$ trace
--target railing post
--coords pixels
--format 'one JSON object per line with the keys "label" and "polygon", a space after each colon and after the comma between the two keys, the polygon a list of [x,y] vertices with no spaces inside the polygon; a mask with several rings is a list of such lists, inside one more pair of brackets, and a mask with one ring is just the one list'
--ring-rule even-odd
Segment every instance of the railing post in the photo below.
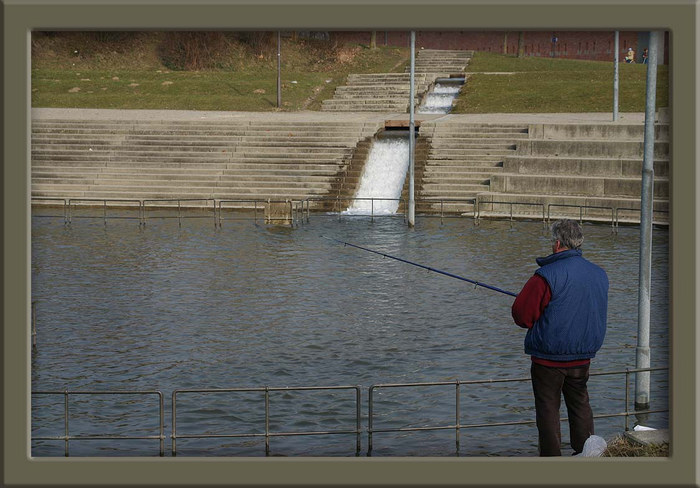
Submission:
{"label": "railing post", "polygon": [[456,428],[456,452],[459,453],[460,445],[460,381],[456,379],[456,424],[455,422]]}
{"label": "railing post", "polygon": [[164,457],[164,404],[163,393],[159,391],[158,393],[159,399],[159,412],[160,416],[159,429],[160,446],[159,453],[160,457]]}
{"label": "railing post", "polygon": [[356,456],[359,456],[361,451],[361,434],[362,430],[361,421],[361,388],[359,385],[355,387],[356,389],[356,427],[357,431],[356,440]]}
{"label": "railing post", "polygon": [[65,457],[69,457],[69,419],[68,396],[68,392],[66,389],[64,392],[64,416],[65,438]]}
{"label": "railing post", "polygon": [[172,455],[174,458],[177,454],[176,449],[176,437],[177,439],[176,430],[176,398],[177,390],[174,390],[172,394],[172,422],[171,445],[171,449]]}
{"label": "railing post", "polygon": [[270,452],[269,440],[270,436],[269,427],[269,387],[265,385],[265,448],[266,456],[269,456]]}
{"label": "railing post", "polygon": [[374,387],[370,386],[368,390],[368,450],[367,455],[371,457],[371,453],[373,446],[373,391]]}
{"label": "railing post", "polygon": [[627,368],[625,374],[625,407],[624,412],[625,410],[625,432],[629,431],[629,368]]}
{"label": "railing post", "polygon": [[180,228],[181,226],[181,202],[178,198],[177,202],[178,204],[178,224]]}

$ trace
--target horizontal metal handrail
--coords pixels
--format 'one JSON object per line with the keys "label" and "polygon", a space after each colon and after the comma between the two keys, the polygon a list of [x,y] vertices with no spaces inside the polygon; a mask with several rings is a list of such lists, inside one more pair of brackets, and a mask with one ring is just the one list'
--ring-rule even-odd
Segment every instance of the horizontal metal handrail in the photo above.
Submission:
{"label": "horizontal metal handrail", "polygon": [[[82,391],[78,390],[65,390],[61,391],[33,391],[31,395],[59,395],[64,397],[64,436],[32,436],[32,440],[59,440],[64,441],[65,445],[64,450],[64,455],[69,457],[69,442],[72,440],[109,440],[113,439],[126,440],[159,440],[160,449],[159,452],[160,457],[164,455],[164,404],[162,391],[156,390],[151,390],[147,391],[139,390],[114,390],[94,391],[86,390]],[[137,436],[121,435],[107,435],[103,434],[91,435],[70,435],[69,430],[69,395],[157,395],[159,408],[159,433],[156,435],[141,435]]]}
{"label": "horizontal metal handrail", "polygon": [[583,209],[593,209],[610,210],[611,214],[611,225],[615,228],[615,217],[616,213],[614,208],[609,206],[580,205],[572,204],[554,204],[550,203],[547,207],[547,222],[550,223],[551,211],[551,207],[579,208],[579,222],[583,223]]}
{"label": "horizontal metal handrail", "polygon": [[[619,227],[619,211],[632,211],[637,212],[641,214],[641,208],[623,207],[617,207],[615,210],[615,217],[614,215],[615,223],[615,227]],[[669,215],[670,214],[669,210],[665,210],[661,209],[659,210],[656,209],[652,210],[652,215],[655,213],[660,213]],[[662,221],[658,223],[663,223]],[[664,222],[667,223],[669,222]]]}
{"label": "horizontal metal handrail", "polygon": [[543,222],[546,222],[545,210],[545,206],[543,203],[535,202],[499,201],[490,200],[486,201],[480,200],[477,196],[476,211],[476,219],[481,218],[481,204],[500,205],[510,205],[510,220],[513,220],[513,205],[528,206],[534,206],[542,208],[542,218]]}
{"label": "horizontal metal handrail", "polygon": [[[86,219],[93,218],[100,218],[96,216],[73,216],[72,213],[73,205],[76,205],[80,203],[102,203],[103,215],[101,217],[106,225],[108,219],[138,219],[140,223],[142,220],[141,210],[142,206],[141,200],[131,199],[108,199],[86,198],[70,198],[68,201],[68,213],[67,220],[68,224],[72,223],[72,218],[82,218]],[[137,204],[138,215],[137,217],[123,216],[107,216],[107,202],[117,204],[130,204],[129,207],[133,207]]]}
{"label": "horizontal metal handrail", "polygon": [[[361,435],[363,431],[361,420],[361,386],[305,386],[301,387],[265,387],[210,389],[177,389],[172,392],[172,455],[177,456],[176,439],[265,438],[265,448],[266,456],[270,453],[270,438],[277,437],[328,435],[347,435],[354,434],[356,438],[356,455],[361,451]],[[455,430],[457,450],[459,449],[461,429],[507,426],[528,425],[535,424],[535,420],[519,420],[499,422],[488,422],[465,424],[461,422],[460,401],[460,391],[463,386],[506,383],[527,382],[531,381],[529,377],[478,380],[373,384],[368,389],[368,456],[373,449],[373,435],[378,433],[415,432]],[[32,440],[65,441],[65,455],[69,456],[69,441],[96,440],[137,440],[160,439],[160,456],[164,451],[164,428],[163,395],[159,390],[149,391],[34,391],[31,395],[64,395],[64,412],[65,434],[61,436],[32,436]],[[160,419],[159,426],[159,435],[122,435],[118,434],[70,435],[68,428],[68,395],[132,395],[134,394],[155,394],[159,396]],[[202,433],[177,434],[177,395],[197,393],[232,393],[234,392],[259,392],[264,394],[265,421],[264,432],[226,433],[222,434]],[[355,390],[355,413],[356,425],[354,429],[348,428],[333,430],[292,431],[271,432],[270,427],[270,392],[308,391],[312,390]],[[450,386],[455,388],[455,421],[446,425],[433,425],[410,427],[376,427],[374,423],[375,411],[375,390],[387,388],[410,388],[432,386]],[[625,374],[625,403],[623,411],[595,414],[593,418],[625,417],[625,430],[629,430],[628,421],[630,416],[669,412],[669,408],[638,410],[630,411],[630,374],[667,371],[669,367],[656,367],[597,372],[590,373],[590,377],[617,375]],[[560,420],[565,423],[569,419],[565,417]]]}
{"label": "horizontal metal handrail", "polygon": [[[361,391],[360,386],[304,386],[302,387],[264,387],[242,388],[204,389],[182,389],[174,390],[172,394],[172,455],[177,456],[176,439],[211,438],[230,438],[265,437],[265,450],[267,456],[270,452],[270,437],[323,435],[356,434],[356,452],[358,456],[361,449],[361,435],[362,431],[361,420]],[[177,434],[177,395],[192,393],[239,393],[242,392],[259,392],[264,393],[265,414],[265,433],[246,432],[248,433],[214,434],[199,433],[195,434]],[[270,392],[311,391],[326,391],[328,390],[355,390],[356,416],[356,428],[351,430],[346,429],[340,430],[291,432],[270,432]]]}
{"label": "horizontal metal handrail", "polygon": [[[142,215],[142,225],[146,226],[146,209],[148,203],[177,203],[177,216],[168,216],[150,217],[152,218],[171,219],[178,218],[178,225],[181,226],[182,220],[184,218],[212,218],[206,215],[182,215],[182,202],[206,202],[204,208],[208,210],[210,201],[212,203],[212,207],[214,219],[214,225],[217,226],[216,200],[212,198],[173,198],[171,199],[146,199],[141,201]],[[169,208],[171,205],[156,205],[156,207],[163,208]]]}
{"label": "horizontal metal handrail", "polygon": [[50,197],[31,197],[31,203],[34,203],[36,201],[59,202],[62,202],[63,211],[63,215],[40,215],[36,217],[50,218],[51,217],[63,217],[64,221],[64,224],[68,222],[68,213],[67,207],[68,203],[68,199],[64,198]]}
{"label": "horizontal metal handrail", "polygon": [[[204,207],[209,208],[208,202],[213,202],[215,226],[221,226],[221,220],[251,220],[250,218],[223,218],[221,213],[224,208],[222,203],[253,203],[255,214],[253,220],[257,222],[257,205],[272,201],[267,199],[216,200],[212,198],[148,199],[144,200],[128,199],[108,199],[76,198],[66,199],[46,197],[31,197],[32,201],[48,201],[63,202],[64,210],[64,223],[71,223],[72,218],[103,218],[105,222],[109,219],[138,219],[141,226],[146,224],[146,209],[149,203],[157,203],[178,202],[178,216],[162,216],[149,218],[177,218],[180,225],[183,218],[211,218],[206,215],[192,215],[182,216],[181,211],[181,202],[201,201],[207,203]],[[551,207],[579,208],[579,220],[583,222],[583,209],[600,209],[611,210],[611,224],[615,229],[620,225],[619,211],[641,211],[637,208],[566,204],[547,204],[534,202],[483,200],[478,197],[461,199],[451,198],[420,198],[415,200],[416,205],[435,204],[439,203],[441,207],[439,215],[440,219],[462,217],[465,212],[455,212],[460,215],[445,215],[445,204],[454,203],[469,203],[473,205],[472,216],[477,221],[481,218],[482,206],[486,204],[495,205],[508,205],[511,222],[514,217],[513,206],[536,206],[542,208],[542,217],[544,224],[551,220]],[[303,200],[275,200],[271,202],[292,202],[293,222],[304,221],[304,212],[306,212],[306,221],[309,222],[311,202],[337,202],[337,207],[331,212],[340,214],[347,209],[340,209],[340,203],[360,200],[377,200],[392,201],[404,202],[404,211],[391,214],[374,214],[373,208],[369,214],[343,214],[350,217],[373,216],[393,217],[402,216],[406,219],[408,203],[406,199],[398,198],[310,197]],[[103,216],[72,216],[72,207],[78,202],[101,202],[103,209]],[[115,204],[124,203],[138,204],[139,217],[123,216],[107,216],[107,203]],[[655,213],[669,214],[669,210],[654,210]],[[439,216],[423,213],[422,217],[435,217]],[[37,217],[61,217],[57,215],[41,215]],[[165,205],[161,208],[169,208],[175,206]],[[657,224],[668,224],[660,220]],[[237,207],[228,207],[232,210]]]}
{"label": "horizontal metal handrail", "polygon": [[[531,420],[504,422],[492,422],[476,424],[462,424],[460,420],[460,386],[467,385],[524,382],[530,382],[531,378],[517,378],[461,381],[460,380],[437,382],[401,383],[376,384],[369,387],[368,398],[368,453],[371,453],[373,446],[373,433],[412,432],[446,430],[456,430],[456,445],[459,450],[460,436],[460,429],[486,427],[535,424],[536,420]],[[455,386],[455,424],[414,427],[374,428],[374,391],[381,388],[397,388],[428,387],[431,386]],[[628,418],[632,415],[637,415],[668,412],[668,409],[642,410],[629,411],[629,374],[668,370],[668,367],[628,369],[626,370],[590,373],[590,377],[625,374],[625,407],[624,412],[597,414],[593,418],[625,417],[625,430],[628,430]],[[560,422],[566,422],[569,418],[563,417]]]}

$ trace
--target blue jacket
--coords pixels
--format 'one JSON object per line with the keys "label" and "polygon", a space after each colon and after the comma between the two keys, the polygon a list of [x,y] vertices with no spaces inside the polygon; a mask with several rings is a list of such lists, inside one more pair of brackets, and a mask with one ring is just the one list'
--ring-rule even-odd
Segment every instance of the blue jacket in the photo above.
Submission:
{"label": "blue jacket", "polygon": [[540,267],[536,272],[546,280],[552,292],[551,299],[540,317],[528,331],[525,338],[525,352],[535,357],[557,361],[567,361],[592,358],[602,345],[606,330],[608,287],[608,277],[603,269],[583,258],[581,250],[570,249],[536,260]]}

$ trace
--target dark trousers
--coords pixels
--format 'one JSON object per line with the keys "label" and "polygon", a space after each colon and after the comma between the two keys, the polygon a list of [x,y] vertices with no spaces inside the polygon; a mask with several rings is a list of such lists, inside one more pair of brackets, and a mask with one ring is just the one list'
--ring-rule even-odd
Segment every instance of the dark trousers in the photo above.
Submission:
{"label": "dark trousers", "polygon": [[539,434],[539,442],[540,456],[561,456],[560,410],[561,396],[563,392],[568,414],[571,445],[575,453],[580,453],[586,440],[594,433],[593,416],[589,401],[587,386],[589,375],[589,365],[570,368],[556,368],[544,366],[533,362],[531,368],[531,376],[536,408],[536,422]]}

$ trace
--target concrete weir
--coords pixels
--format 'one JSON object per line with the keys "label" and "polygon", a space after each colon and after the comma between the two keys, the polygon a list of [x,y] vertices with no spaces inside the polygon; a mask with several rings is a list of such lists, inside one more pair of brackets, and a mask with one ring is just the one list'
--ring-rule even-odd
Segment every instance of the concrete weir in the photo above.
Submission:
{"label": "concrete weir", "polygon": [[[120,200],[195,199],[225,200],[230,207],[252,207],[251,201],[309,201],[310,210],[334,210],[327,201],[354,197],[371,139],[382,130],[407,130],[409,117],[402,113],[328,112],[273,113],[121,110],[33,109],[31,149],[33,204],[57,204],[62,200]],[[609,114],[504,114],[458,115],[420,114],[417,119],[415,182],[418,213],[453,213],[485,217],[542,217],[542,213],[638,223],[643,133],[643,114],[623,114],[620,121],[612,124]],[[668,223],[669,178],[670,170],[668,124],[657,124],[655,163],[654,222]]]}

